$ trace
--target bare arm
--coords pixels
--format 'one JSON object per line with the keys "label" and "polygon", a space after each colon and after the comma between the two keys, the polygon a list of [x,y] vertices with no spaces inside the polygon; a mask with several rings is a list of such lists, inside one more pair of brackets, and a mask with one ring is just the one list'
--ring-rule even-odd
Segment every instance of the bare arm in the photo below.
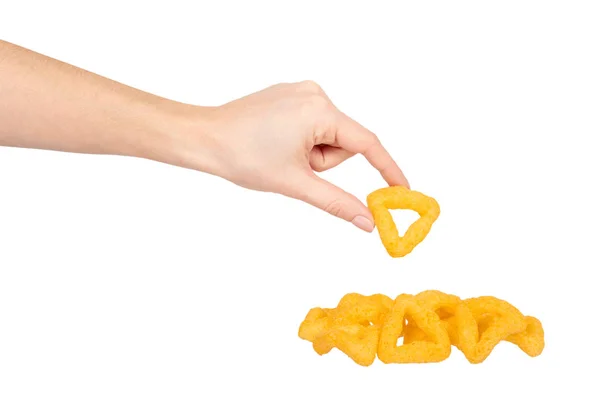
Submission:
{"label": "bare arm", "polygon": [[127,86],[18,46],[0,40],[0,145],[95,154],[112,154],[145,157],[155,157],[163,162],[175,154],[172,130],[182,123],[188,115],[202,109],[168,100]]}
{"label": "bare arm", "polygon": [[278,193],[304,201],[369,231],[373,230],[373,220],[369,211],[360,200],[314,174],[332,168],[357,153],[364,155],[390,185],[408,185],[404,175],[374,134],[338,110],[317,84],[308,82],[278,85],[218,107],[201,107],[175,102],[146,93],[9,43],[0,40],[0,145],[97,154],[110,154],[141,157],[207,172],[222,177],[247,188]]}

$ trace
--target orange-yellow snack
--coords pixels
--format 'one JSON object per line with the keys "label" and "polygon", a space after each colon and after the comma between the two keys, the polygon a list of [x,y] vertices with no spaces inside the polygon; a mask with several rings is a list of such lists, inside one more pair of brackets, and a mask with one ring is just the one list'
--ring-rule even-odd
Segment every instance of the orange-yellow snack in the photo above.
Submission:
{"label": "orange-yellow snack", "polygon": [[[540,354],[543,349],[543,332],[541,325],[537,319],[531,317],[529,331],[526,332],[526,318],[518,310],[508,303],[493,297],[480,297],[465,300],[459,303],[452,309],[449,304],[444,307],[429,299],[425,299],[426,304],[433,305],[449,336],[451,343],[464,353],[466,358],[472,363],[479,363],[484,361],[498,343],[504,340],[511,341],[516,344],[529,355]],[[405,341],[417,341],[426,339],[426,336],[414,329],[409,322]],[[436,291],[427,291],[421,294],[431,294]],[[441,307],[441,311],[436,308]]]}
{"label": "orange-yellow snack", "polygon": [[358,364],[364,366],[368,366],[372,364],[376,357],[378,343],[380,330],[380,326],[366,326],[359,324],[354,324],[350,325],[344,325],[330,329],[314,340],[313,347],[316,352],[321,355],[328,353],[334,346],[351,358]]}
{"label": "orange-yellow snack", "polygon": [[314,350],[321,355],[328,353],[335,347],[353,359],[356,363],[366,366],[372,364],[376,356],[381,325],[387,313],[393,305],[392,299],[384,295],[378,294],[367,296],[351,293],[343,297],[336,308],[332,309],[312,308],[299,328],[299,337],[312,342]]}
{"label": "orange-yellow snack", "polygon": [[302,339],[312,342],[320,335],[330,328],[331,324],[331,317],[328,316],[331,309],[312,308],[309,312],[300,327],[298,335]]}
{"label": "orange-yellow snack", "polygon": [[529,316],[525,316],[525,320],[527,325],[525,331],[520,333],[508,336],[506,340],[517,345],[522,350],[531,357],[535,357],[541,354],[545,346],[544,337],[544,333],[541,322],[537,318]]}
{"label": "orange-yellow snack", "polygon": [[[418,295],[428,294],[425,300],[426,304],[431,305],[442,322],[450,338],[450,343],[460,349],[471,363],[479,363],[486,359],[493,349],[500,341],[505,340],[513,343],[530,356],[535,357],[541,354],[544,348],[544,331],[539,320],[534,317],[524,316],[509,303],[493,297],[481,297],[459,302],[452,308],[450,304],[443,305],[430,299],[431,294],[438,291],[426,291]],[[404,331],[404,343],[426,340],[427,336],[417,327],[409,321]],[[520,332],[516,331],[523,328],[525,323],[526,328]],[[469,310],[466,301],[473,310]]]}
{"label": "orange-yellow snack", "polygon": [[[436,313],[448,335],[451,345],[458,346],[473,346],[477,341],[478,335],[477,324],[473,316],[466,305],[459,297],[431,290],[422,292],[416,296],[421,305],[425,306]],[[404,338],[404,343],[426,339],[426,335],[417,327],[415,327],[410,320],[406,327]]]}
{"label": "orange-yellow snack", "polygon": [[[422,242],[430,230],[432,225],[439,216],[440,209],[436,200],[423,194],[401,186],[394,186],[376,190],[367,196],[368,207],[372,213],[381,240],[389,255],[393,257],[402,257],[410,253],[418,244]],[[395,223],[389,211],[391,209],[409,209],[418,212],[421,217],[410,226],[401,238]]]}
{"label": "orange-yellow snack", "polygon": [[[451,349],[448,335],[434,312],[427,306],[419,305],[419,301],[410,295],[404,294],[397,297],[392,310],[388,313],[387,318],[382,328],[377,352],[379,359],[385,363],[426,363],[442,361],[450,355]],[[417,340],[397,346],[397,342],[403,333],[406,317],[410,317],[410,321],[424,333],[426,337],[424,340]]]}
{"label": "orange-yellow snack", "polygon": [[479,335],[477,343],[473,345],[457,345],[471,363],[479,363],[485,360],[497,344],[514,334],[520,333],[525,331],[527,326],[525,318],[521,312],[507,302],[493,297],[481,297],[464,300],[474,318],[477,322]]}
{"label": "orange-yellow snack", "polygon": [[382,294],[375,294],[370,296],[366,296],[355,293],[348,293],[340,301],[332,317],[336,323],[359,324],[367,326],[370,325],[381,325],[386,315],[392,307],[394,303],[392,299]]}
{"label": "orange-yellow snack", "polygon": [[[539,319],[524,315],[508,302],[488,296],[462,300],[456,296],[429,289],[416,295],[402,294],[392,301],[389,297],[379,294],[368,296],[352,293],[344,296],[335,309],[312,308],[300,326],[299,336],[313,343],[314,350],[320,355],[328,353],[335,347],[363,366],[371,365],[377,356],[383,363],[429,363],[443,361],[451,352],[451,344],[459,348],[471,363],[480,363],[486,359],[498,343],[505,341],[513,343],[530,356],[535,357],[542,353],[545,346],[543,329]],[[402,344],[398,345],[399,338],[403,338]]]}

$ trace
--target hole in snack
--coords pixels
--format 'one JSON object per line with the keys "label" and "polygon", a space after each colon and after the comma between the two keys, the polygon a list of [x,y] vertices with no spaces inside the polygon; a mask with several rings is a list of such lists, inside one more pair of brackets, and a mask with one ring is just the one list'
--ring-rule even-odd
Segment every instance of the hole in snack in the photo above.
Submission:
{"label": "hole in snack", "polygon": [[478,320],[478,331],[480,336],[491,326],[495,319],[495,318],[496,317],[491,314],[485,314],[479,319]]}
{"label": "hole in snack", "polygon": [[411,225],[420,218],[419,214],[415,211],[402,209],[391,209],[390,213],[398,230],[400,238],[401,236],[402,238],[404,234],[409,227]]}
{"label": "hole in snack", "polygon": [[439,316],[440,320],[445,320],[453,316],[453,313],[448,310],[444,308],[439,308],[441,309],[436,310],[436,314]]}
{"label": "hole in snack", "polygon": [[[414,321],[410,316],[411,315],[406,315],[403,321],[404,323],[402,335],[396,342],[396,346],[400,346],[404,344],[409,343],[417,339],[426,339],[425,333],[416,325]],[[408,338],[405,337],[409,334]]]}

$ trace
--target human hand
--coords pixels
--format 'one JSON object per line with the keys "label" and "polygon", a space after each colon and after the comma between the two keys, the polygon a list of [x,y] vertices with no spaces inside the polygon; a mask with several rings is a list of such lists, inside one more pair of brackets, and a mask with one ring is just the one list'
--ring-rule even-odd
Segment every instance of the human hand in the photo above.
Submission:
{"label": "human hand", "polygon": [[373,230],[373,218],[367,207],[354,196],[318,177],[315,173],[330,169],[357,153],[362,153],[390,185],[408,185],[404,175],[374,134],[338,110],[319,86],[311,81],[277,85],[218,107],[203,107],[180,103],[132,88],[12,44],[0,40],[0,57],[3,61],[0,77],[0,146],[24,147],[84,153],[125,155],[150,159],[217,175],[246,188],[277,193],[304,201],[348,221],[369,232]]}
{"label": "human hand", "polygon": [[374,229],[373,218],[369,210],[359,199],[314,174],[338,165],[355,154],[360,153],[378,170],[388,184],[408,186],[408,182],[398,166],[374,134],[338,110],[319,86],[311,81],[291,84],[279,84],[221,106],[211,109],[208,137],[205,141],[211,149],[203,155],[204,163],[209,165],[207,171],[222,177],[240,186],[255,190],[273,192],[304,201],[333,215],[343,219],[368,232]]}

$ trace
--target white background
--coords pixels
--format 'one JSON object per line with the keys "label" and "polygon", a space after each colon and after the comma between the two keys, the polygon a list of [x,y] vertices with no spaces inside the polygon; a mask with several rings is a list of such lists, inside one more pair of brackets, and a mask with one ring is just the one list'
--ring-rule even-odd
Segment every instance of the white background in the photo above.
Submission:
{"label": "white background", "polygon": [[[200,105],[217,105],[278,82],[312,79],[320,83],[337,106],[376,133],[406,173],[414,189],[437,198],[442,212],[427,239],[403,260],[388,257],[376,233],[370,235],[305,204],[279,196],[247,191],[212,176],[142,160],[0,148],[0,396],[282,396],[449,395],[498,396],[553,392],[597,396],[598,318],[599,164],[597,139],[600,132],[600,20],[598,1],[506,1],[349,2],[177,1],[155,2],[0,1],[0,37],[152,93]],[[464,297],[494,295],[541,319],[546,332],[546,351],[532,359],[509,343],[500,344],[483,364],[472,365],[456,350],[441,364],[358,366],[337,350],[320,358],[297,334],[298,326],[311,306],[333,307],[345,293],[414,293],[433,288]],[[385,183],[363,158],[356,157],[324,176],[362,199]],[[403,213],[396,217],[401,228],[417,217]]]}

